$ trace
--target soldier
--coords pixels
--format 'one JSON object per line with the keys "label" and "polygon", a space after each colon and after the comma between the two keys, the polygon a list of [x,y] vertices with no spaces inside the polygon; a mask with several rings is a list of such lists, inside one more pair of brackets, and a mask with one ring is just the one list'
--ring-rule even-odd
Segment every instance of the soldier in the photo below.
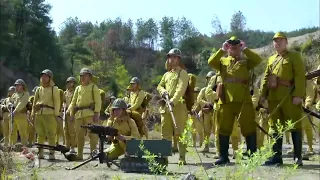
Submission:
{"label": "soldier", "polygon": [[[200,110],[200,105],[197,103],[195,103],[192,110],[193,113],[191,117],[192,117],[193,122],[192,126],[194,130],[193,135],[193,146],[196,147],[196,141],[197,133],[199,136],[199,147],[201,147],[203,142],[204,142],[204,138],[203,125],[201,121],[200,122],[200,117],[198,120],[199,115],[198,114]],[[194,89],[194,93],[195,99],[197,98],[200,92],[200,88],[199,87],[195,87]]]}
{"label": "soldier", "polygon": [[213,106],[215,98],[217,98],[216,93],[214,99],[210,99],[210,97],[209,93],[212,93],[213,91],[212,89],[208,88],[207,88],[210,78],[216,74],[212,71],[211,71],[207,74],[206,79],[206,87],[202,88],[200,91],[199,95],[198,95],[196,103],[200,105],[200,118],[202,122],[204,130],[204,138],[205,146],[202,152],[209,152],[209,140],[211,133],[212,128],[213,130]]}
{"label": "soldier", "polygon": [[124,100],[120,99],[116,99],[112,104],[111,109],[112,107],[111,117],[102,125],[106,126],[110,126],[116,129],[118,129],[119,133],[120,134],[116,137],[108,136],[108,140],[112,142],[111,146],[105,151],[108,159],[112,160],[117,159],[117,158],[125,153],[126,144],[125,143],[126,140],[130,140],[132,138],[139,139],[140,137],[138,130],[138,129],[134,120],[130,118],[126,111],[127,107],[127,105]]}
{"label": "soldier", "polygon": [[[184,95],[188,86],[189,77],[182,62],[181,55],[181,51],[176,48],[171,49],[167,55],[166,67],[168,71],[163,76],[157,88],[158,91],[161,95],[163,97],[169,96],[171,102],[169,102],[173,109],[173,114],[176,122],[174,122],[167,107],[165,106],[164,101],[160,101],[161,124],[161,128],[162,138],[166,139],[171,141],[172,136],[179,137],[183,133],[186,123],[188,117],[188,113],[185,101],[183,98]],[[178,143],[179,157],[179,164],[186,164],[185,158],[186,150],[186,145],[179,141]]]}
{"label": "soldier", "polygon": [[[276,127],[277,120],[279,119],[282,125],[286,124],[286,120],[290,119],[295,123],[294,128],[291,132],[294,149],[294,159],[297,159],[296,164],[302,167],[302,156],[301,121],[297,121],[302,118],[302,106],[303,98],[305,95],[305,71],[303,62],[300,53],[287,50],[287,37],[281,32],[274,34],[273,41],[273,45],[276,50],[276,54],[270,57],[269,57],[265,74],[262,84],[261,103],[263,103],[267,97],[269,110],[271,114],[271,119],[275,132],[272,137],[277,137],[278,133]],[[282,157],[282,136],[276,139],[276,143],[273,146],[274,156],[264,163],[267,165],[283,164]]]}
{"label": "soldier", "polygon": [[28,113],[28,118],[30,122],[28,124],[28,147],[32,147],[36,139],[35,124],[34,119],[31,117],[32,107],[34,100],[34,95],[36,91],[39,86],[35,86],[32,91],[32,95],[30,96],[29,97],[29,101],[27,107],[28,111],[29,115]]}
{"label": "soldier", "polygon": [[[27,108],[26,108],[28,101],[29,97],[29,93],[26,84],[22,79],[18,79],[15,83],[15,89],[16,89],[15,93],[11,96],[9,100],[12,104],[14,108],[13,112],[8,115],[10,116],[14,116],[12,117],[13,121],[13,124],[11,136],[11,145],[15,145],[17,141],[18,135],[18,130],[21,138],[21,143],[24,147],[25,146],[27,145],[28,137],[28,129],[27,112]],[[7,107],[9,110],[10,106],[9,108],[10,104]]]}
{"label": "soldier", "polygon": [[[56,87],[53,78],[53,74],[51,70],[46,69],[41,72],[40,85],[37,89],[35,94],[35,98],[33,104],[31,116],[35,121],[35,126],[38,138],[38,143],[43,144],[45,143],[45,138],[47,137],[49,145],[55,146],[56,131],[57,127],[57,121],[60,115],[60,96],[58,87]],[[54,150],[50,150],[49,157],[50,161],[55,159]],[[39,159],[44,159],[43,150],[39,150]]]}
{"label": "soldier", "polygon": [[[101,108],[101,98],[100,94],[99,89],[95,83],[93,82],[94,78],[91,70],[87,68],[82,68],[80,71],[80,79],[81,83],[75,90],[73,98],[71,103],[68,109],[71,115],[71,121],[75,120],[75,127],[77,140],[78,152],[78,159],[81,160],[83,159],[83,151],[85,140],[86,129],[82,128],[81,129],[81,125],[87,125],[90,123],[95,124],[99,124],[99,116]],[[91,152],[95,150],[98,142],[98,138],[97,134],[89,133],[90,143],[90,148]]]}
{"label": "soldier", "polygon": [[77,145],[75,127],[75,121],[71,119],[70,114],[71,113],[66,111],[69,106],[71,103],[74,92],[76,85],[76,79],[73,77],[68,77],[66,81],[66,90],[64,93],[64,110],[62,110],[66,113],[65,116],[65,126],[64,131],[65,129],[66,147],[69,148],[70,148],[70,153],[74,154],[75,152],[75,148]]}
{"label": "soldier", "polygon": [[2,114],[3,119],[2,124],[4,140],[4,145],[6,148],[9,144],[10,140],[9,129],[10,131],[10,126],[9,121],[10,123],[9,115],[9,111],[7,107],[9,105],[10,101],[10,96],[11,98],[15,91],[15,86],[10,86],[12,87],[9,87],[7,96],[1,104]]}
{"label": "soldier", "polygon": [[64,110],[63,106],[64,96],[64,91],[61,89],[59,89],[60,97],[59,95],[60,99],[60,111],[59,109],[60,113],[58,120],[57,118],[57,122],[56,139],[56,144],[58,145],[60,141],[61,136],[62,137],[64,146],[65,144],[65,138],[63,126],[63,120],[64,122],[63,118]]}
{"label": "soldier", "polygon": [[146,127],[146,123],[144,122],[142,118],[142,114],[144,113],[145,109],[146,108],[142,107],[142,104],[146,96],[145,90],[144,92],[141,88],[141,86],[140,79],[136,77],[133,77],[130,82],[130,93],[128,101],[128,109],[130,117],[135,120],[136,123],[141,137],[146,136],[147,140],[148,138],[148,132]]}
{"label": "soldier", "polygon": [[110,100],[108,107],[107,107],[104,112],[106,115],[107,119],[109,119],[111,111],[112,111],[112,107],[111,109],[113,103],[116,98],[115,96],[112,96],[109,98]]}
{"label": "soldier", "polygon": [[[232,36],[229,40],[227,40],[219,50],[209,58],[208,63],[211,67],[219,71],[223,82],[217,85],[217,92],[219,99],[219,107],[217,115],[219,126],[220,159],[214,163],[217,165],[221,165],[229,162],[228,154],[229,142],[230,136],[232,132],[234,121],[237,119],[240,124],[242,134],[246,139],[247,146],[251,153],[256,152],[256,134],[255,113],[253,107],[248,83],[249,77],[249,71],[251,70],[261,62],[261,57],[247,48],[244,42]],[[242,51],[247,57],[247,59],[239,59]],[[228,52],[228,57],[223,57],[226,52]]]}

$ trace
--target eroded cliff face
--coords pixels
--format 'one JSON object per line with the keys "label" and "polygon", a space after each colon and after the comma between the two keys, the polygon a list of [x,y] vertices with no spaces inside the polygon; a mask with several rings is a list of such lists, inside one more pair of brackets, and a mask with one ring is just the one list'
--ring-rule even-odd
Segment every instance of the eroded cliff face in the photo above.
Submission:
{"label": "eroded cliff face", "polygon": [[18,79],[22,79],[26,82],[28,87],[28,90],[31,94],[32,89],[39,84],[39,80],[37,77],[33,77],[30,73],[26,72],[15,72],[11,70],[1,63],[1,60],[0,63],[0,98],[6,97],[7,93],[7,89],[12,85],[13,85],[16,80]]}

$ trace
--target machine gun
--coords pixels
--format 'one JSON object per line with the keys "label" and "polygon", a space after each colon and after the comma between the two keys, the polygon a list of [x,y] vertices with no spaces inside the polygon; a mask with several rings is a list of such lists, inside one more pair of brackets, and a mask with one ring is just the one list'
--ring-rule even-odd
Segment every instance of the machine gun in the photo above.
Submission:
{"label": "machine gun", "polygon": [[99,151],[98,153],[95,149],[92,153],[93,154],[91,158],[85,161],[78,165],[71,168],[65,168],[68,170],[74,170],[96,159],[99,159],[99,163],[102,164],[102,163],[106,163],[108,167],[111,167],[111,164],[113,164],[118,167],[121,167],[117,163],[112,160],[109,160],[105,153],[104,152],[104,142],[108,141],[107,140],[106,136],[118,136],[119,134],[118,130],[109,126],[103,126],[91,124],[87,124],[89,125],[81,125],[82,128],[86,128],[90,130],[90,132],[98,135],[99,139]]}
{"label": "machine gun", "polygon": [[320,76],[320,68],[319,70],[315,70],[310,72],[306,74],[306,78],[307,80],[311,80],[312,79]]}
{"label": "machine gun", "polygon": [[57,151],[61,152],[68,161],[75,161],[77,156],[78,155],[71,153],[67,154],[70,150],[70,149],[62,145],[58,145],[54,146],[43,144],[35,143],[35,145],[39,150],[41,149],[45,149]]}

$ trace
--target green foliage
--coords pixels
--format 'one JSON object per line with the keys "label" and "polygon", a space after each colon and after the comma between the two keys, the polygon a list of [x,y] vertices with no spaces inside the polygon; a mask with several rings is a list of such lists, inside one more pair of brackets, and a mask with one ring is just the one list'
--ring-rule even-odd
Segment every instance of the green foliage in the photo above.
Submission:
{"label": "green foliage", "polygon": [[[140,78],[144,89],[155,88],[165,71],[164,66],[167,51],[175,47],[182,49],[183,61],[190,73],[197,74],[200,78],[210,70],[207,64],[207,60],[216,49],[220,48],[222,43],[232,35],[236,35],[245,41],[250,48],[257,48],[270,44],[274,32],[266,32],[259,30],[253,30],[246,28],[246,18],[242,12],[238,11],[234,13],[230,22],[231,30],[222,29],[220,20],[216,17],[212,20],[213,34],[209,36],[200,33],[190,20],[184,17],[176,19],[166,16],[158,21],[152,18],[146,19],[139,19],[134,23],[130,18],[126,21],[119,18],[106,20],[100,23],[83,22],[77,18],[67,18],[57,36],[51,27],[52,20],[49,16],[51,6],[43,0],[17,0],[13,1],[1,1],[0,12],[0,64],[15,72],[19,72],[17,76],[5,83],[1,83],[0,93],[5,92],[8,85],[18,78],[26,77],[26,73],[38,78],[39,72],[47,68],[51,69],[54,74],[54,79],[58,86],[63,87],[66,78],[70,76],[76,76],[81,68],[85,66],[93,68],[99,78],[99,86],[103,89],[119,95],[123,92],[128,83],[129,77],[136,76]],[[296,36],[316,31],[318,27],[313,27],[287,32],[288,37]],[[317,42],[313,41],[311,50],[310,43],[301,47],[304,53],[311,53],[318,52],[314,46]]]}

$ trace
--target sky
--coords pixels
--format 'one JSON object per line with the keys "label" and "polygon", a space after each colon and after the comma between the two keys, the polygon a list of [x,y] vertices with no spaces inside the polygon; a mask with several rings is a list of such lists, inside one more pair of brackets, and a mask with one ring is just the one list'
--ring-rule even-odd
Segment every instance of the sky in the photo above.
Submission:
{"label": "sky", "polygon": [[185,17],[190,20],[199,31],[208,35],[213,31],[211,24],[213,17],[217,16],[221,22],[224,29],[229,29],[230,20],[234,12],[240,10],[246,18],[247,24],[247,28],[252,29],[259,29],[265,31],[289,31],[307,27],[319,26],[320,23],[319,14],[320,5],[318,0],[241,0],[197,0],[195,1],[189,0],[103,0],[47,0],[52,6],[51,15],[53,22],[52,26],[58,33],[62,24],[68,17],[77,17],[82,21],[101,22],[106,19],[114,19],[118,17],[125,21],[130,19],[134,21],[140,18],[144,19],[153,18],[160,21],[164,16],[168,16],[176,18]]}

